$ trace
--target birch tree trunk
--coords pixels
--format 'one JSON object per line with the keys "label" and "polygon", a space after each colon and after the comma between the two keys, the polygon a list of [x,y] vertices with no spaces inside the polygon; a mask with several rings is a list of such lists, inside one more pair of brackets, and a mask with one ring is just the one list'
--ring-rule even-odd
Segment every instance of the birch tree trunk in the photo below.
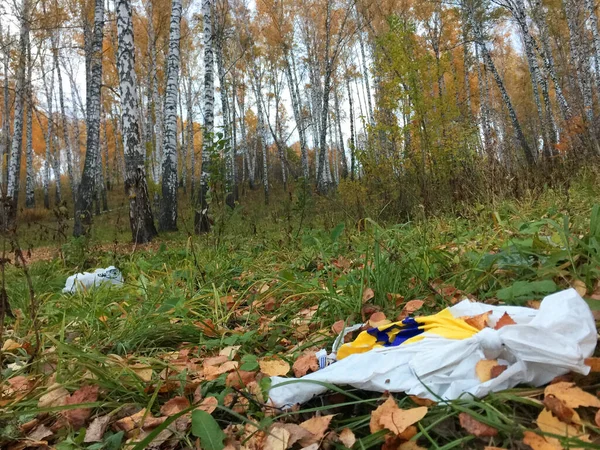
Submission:
{"label": "birch tree trunk", "polygon": [[85,227],[91,225],[91,217],[95,188],[95,179],[97,163],[97,158],[99,154],[101,99],[102,67],[102,52],[104,17],[104,0],[95,0],[94,19],[94,27],[89,50],[90,66],[87,83],[90,92],[86,95],[88,100],[86,106],[87,139],[86,146],[86,154],[81,181],[79,185],[75,210],[75,217],[73,234],[77,237],[87,233]]}
{"label": "birch tree trunk", "polygon": [[269,189],[268,174],[267,145],[265,137],[266,132],[265,131],[262,92],[262,75],[255,69],[252,74],[253,78],[252,83],[256,100],[257,110],[257,145],[261,147],[262,151],[263,179],[264,196],[265,204],[269,204]]}
{"label": "birch tree trunk", "polygon": [[350,169],[350,179],[354,182],[355,172],[355,134],[354,117],[353,98],[349,79],[347,76],[346,80],[346,84],[348,96],[349,108],[350,134],[350,156],[351,160]]}
{"label": "birch tree trunk", "polygon": [[[56,70],[59,95],[59,102],[61,118],[61,122],[63,130],[63,139],[65,147],[67,167],[67,171],[72,198],[74,199],[76,191],[75,180],[73,169],[72,150],[71,140],[69,134],[68,124],[65,109],[63,88],[62,81],[62,75],[59,60],[60,54],[59,56],[58,42],[54,42],[53,43],[53,57],[55,70]],[[53,39],[56,41],[57,38]]]}
{"label": "birch tree trunk", "polygon": [[[185,195],[187,192],[187,149],[186,140],[187,142],[185,124],[183,118],[183,105],[184,99],[182,94],[181,85],[178,88],[178,103],[179,107],[180,127],[180,133],[181,135],[180,142],[181,162],[180,160],[181,168],[181,186]],[[185,81],[180,80],[183,85]]]}
{"label": "birch tree trunk", "polygon": [[569,33],[569,45],[572,62],[583,106],[583,113],[586,119],[593,151],[596,154],[600,153],[600,147],[596,138],[594,127],[594,118],[593,101],[588,58],[582,52],[584,47],[581,35],[581,30],[584,26],[580,22],[580,11],[579,9],[580,3],[574,0],[564,0],[564,5]]}
{"label": "birch tree trunk", "polygon": [[138,121],[138,99],[137,82],[135,68],[135,52],[131,5],[129,0],[117,0],[117,17],[118,49],[117,60],[121,105],[121,124],[126,170],[124,187],[129,199],[129,216],[133,242],[144,243],[151,241],[157,234],[154,222],[148,190],[145,169],[145,153],[142,146],[140,128]]}
{"label": "birch tree trunk", "polygon": [[188,76],[188,81],[186,89],[187,129],[187,140],[188,152],[190,156],[190,190],[192,198],[195,196],[195,179],[196,175],[195,162],[194,128],[192,92],[192,87],[191,76]]}
{"label": "birch tree trunk", "polygon": [[339,138],[338,144],[339,146],[339,154],[341,159],[342,169],[342,177],[347,179],[348,173],[348,167],[345,152],[343,136],[341,124],[341,112],[339,104],[338,91],[336,88],[334,92],[335,109],[335,113],[337,125],[337,131]]}
{"label": "birch tree trunk", "polygon": [[306,144],[306,139],[302,113],[301,98],[299,95],[299,90],[294,76],[292,70],[290,59],[293,59],[293,51],[289,50],[290,55],[285,55],[284,67],[291,99],[292,107],[293,112],[298,132],[300,144],[302,168],[303,172],[303,176],[307,181],[310,175],[308,155],[308,150]]}
{"label": "birch tree trunk", "polygon": [[207,196],[210,178],[210,166],[214,126],[214,60],[213,47],[212,18],[213,0],[202,0],[203,28],[204,58],[204,124],[202,150],[202,162],[199,191],[195,216],[195,229],[197,234],[210,232],[211,225],[208,214],[208,207]]}
{"label": "birch tree trunk", "polygon": [[166,93],[164,105],[164,115],[165,125],[163,145],[162,186],[161,211],[159,222],[160,231],[177,231],[177,192],[178,184],[177,179],[178,173],[176,137],[177,131],[177,105],[180,58],[180,26],[182,7],[181,0],[173,0],[170,27],[169,49],[167,67],[167,76]]}
{"label": "birch tree trunk", "polygon": [[327,158],[327,125],[329,109],[329,100],[331,88],[331,80],[333,68],[330,54],[331,32],[331,0],[326,0],[326,24],[325,62],[324,86],[321,113],[320,143],[319,148],[319,164],[317,176],[317,188],[320,193],[326,193],[330,187],[330,175],[328,178],[329,166],[329,158]]}
{"label": "birch tree trunk", "polygon": [[18,207],[19,183],[22,152],[24,106],[28,90],[26,81],[27,49],[29,45],[30,17],[31,7],[30,0],[23,0],[20,15],[20,32],[19,43],[18,64],[16,72],[16,79],[14,109],[13,126],[13,138],[11,144],[7,184],[7,196],[9,201],[8,206],[3,215],[6,219],[5,223],[9,227],[14,226]]}
{"label": "birch tree trunk", "polygon": [[584,4],[588,15],[590,19],[589,22],[592,35],[592,39],[594,51],[593,53],[595,76],[596,89],[598,94],[600,95],[600,36],[598,23],[598,19],[596,15],[595,8],[595,0],[584,0]]}
{"label": "birch tree trunk", "polygon": [[33,121],[33,107],[32,76],[31,44],[27,45],[27,106],[26,129],[26,199],[25,204],[26,208],[35,208],[35,203],[34,180],[32,131]]}
{"label": "birch tree trunk", "polygon": [[0,187],[3,188],[6,177],[8,163],[9,150],[11,146],[10,113],[9,80],[10,50],[10,45],[9,47],[10,37],[8,30],[6,36],[3,33],[2,25],[0,20],[0,46],[2,47],[3,55],[4,82],[3,87],[3,101],[2,130],[2,136],[0,136]]}

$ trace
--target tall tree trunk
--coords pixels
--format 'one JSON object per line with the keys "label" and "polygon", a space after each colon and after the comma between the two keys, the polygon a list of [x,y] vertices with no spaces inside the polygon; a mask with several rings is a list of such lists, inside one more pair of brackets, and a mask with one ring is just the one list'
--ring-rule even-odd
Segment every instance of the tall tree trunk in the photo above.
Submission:
{"label": "tall tree trunk", "polygon": [[187,150],[188,150],[186,142],[187,141],[186,134],[186,130],[184,121],[183,108],[183,104],[184,100],[183,95],[185,94],[181,89],[181,84],[185,84],[185,80],[180,80],[181,83],[178,89],[180,125],[180,131],[181,137],[180,141],[181,155],[181,186],[183,189],[184,194],[187,194]]}
{"label": "tall tree trunk", "polygon": [[299,91],[292,71],[292,67],[290,63],[290,59],[293,59],[293,49],[288,52],[290,55],[285,55],[284,67],[289,89],[294,117],[299,136],[301,155],[301,159],[303,174],[303,176],[307,181],[310,175],[308,156],[308,150],[306,144],[306,140],[302,112],[301,99],[299,95]]}
{"label": "tall tree trunk", "polygon": [[26,199],[25,206],[28,208],[35,208],[35,203],[34,180],[32,131],[33,121],[33,96],[31,80],[32,70],[31,47],[30,42],[27,47],[27,106],[26,129]]}
{"label": "tall tree trunk", "polygon": [[353,99],[350,83],[349,76],[346,79],[346,84],[348,96],[349,108],[350,134],[350,156],[351,160],[350,169],[350,178],[353,182],[355,175],[355,148],[356,144],[355,137],[354,116]]}
{"label": "tall tree trunk", "polygon": [[330,54],[331,32],[331,0],[326,0],[326,20],[325,25],[326,29],[325,52],[324,58],[325,60],[324,86],[321,113],[321,120],[319,161],[319,165],[317,177],[317,187],[320,193],[326,193],[330,187],[330,175],[328,178],[329,168],[329,158],[327,158],[327,124],[329,112],[329,100],[331,88],[331,80],[333,73],[333,59]]}
{"label": "tall tree trunk", "polygon": [[484,75],[479,56],[479,44],[475,44],[478,85],[480,113],[480,117],[483,133],[483,150],[488,155],[492,155],[493,151],[492,146],[492,136],[490,124],[490,118],[489,103],[490,101],[489,92],[487,88],[487,84],[484,80]]}
{"label": "tall tree trunk", "polygon": [[590,18],[589,22],[592,35],[593,46],[594,50],[593,54],[594,64],[596,88],[598,94],[600,94],[600,35],[599,31],[598,20],[595,10],[596,8],[594,0],[585,0],[584,2],[587,13]]}
{"label": "tall tree trunk", "polygon": [[23,0],[20,15],[20,30],[18,64],[16,74],[15,99],[14,106],[13,131],[14,135],[11,143],[11,147],[8,172],[7,189],[7,196],[11,204],[3,214],[6,218],[6,223],[10,228],[15,224],[18,205],[19,186],[22,151],[24,105],[28,90],[26,79],[27,51],[29,44],[30,18],[31,7],[30,0]]}
{"label": "tall tree trunk", "polygon": [[485,64],[492,74],[493,77],[500,92],[504,103],[509,113],[517,141],[521,147],[528,165],[532,165],[534,162],[534,156],[529,145],[528,144],[524,135],[519,121],[509,96],[506,90],[503,82],[488,51],[484,41],[483,34],[478,24],[476,24],[474,20],[472,13],[470,16],[475,34],[481,49]]}
{"label": "tall tree trunk", "polygon": [[245,163],[247,170],[248,178],[250,189],[255,189],[256,158],[256,146],[252,146],[248,145],[246,129],[245,114],[245,94],[243,93],[240,95],[236,95],[236,97],[240,111],[240,124],[241,140],[243,148],[243,153],[245,157]]}
{"label": "tall tree trunk", "polygon": [[177,168],[178,170],[176,141],[177,127],[177,105],[180,58],[180,26],[182,7],[181,0],[173,0],[170,27],[169,50],[167,66],[167,76],[166,93],[164,105],[164,115],[165,125],[163,145],[162,186],[161,212],[159,222],[160,231],[177,231]]}
{"label": "tall tree trunk", "polygon": [[138,123],[138,99],[137,82],[135,68],[135,52],[131,5],[129,0],[118,0],[117,8],[118,51],[117,60],[121,105],[121,123],[126,171],[124,187],[129,199],[129,212],[132,240],[137,243],[145,243],[151,241],[157,233],[154,223],[145,172],[145,153],[141,144],[141,138],[140,127]]}
{"label": "tall tree trunk", "polygon": [[[47,125],[45,141],[46,148],[45,153],[46,160],[45,164],[44,199],[44,207],[48,209],[50,206],[49,193],[50,171],[52,169],[56,183],[60,174],[56,174],[57,169],[55,160],[54,149],[54,119],[53,115],[54,95],[54,71],[52,65],[50,71],[50,79],[49,84],[46,78],[47,74],[45,71],[44,63],[42,59],[42,70],[44,71],[42,78],[47,104],[47,110],[48,114],[47,119]],[[54,185],[59,187],[59,183]]]}
{"label": "tall tree trunk", "polygon": [[85,161],[81,181],[79,185],[76,206],[73,236],[81,236],[87,232],[83,227],[91,224],[92,205],[95,191],[95,174],[99,152],[101,101],[102,66],[102,52],[104,17],[104,0],[95,0],[94,27],[89,50],[90,68],[87,81],[88,91],[86,109],[87,136]]}
{"label": "tall tree trunk", "polygon": [[204,124],[202,150],[202,162],[200,182],[195,219],[195,227],[196,233],[204,233],[210,231],[211,225],[208,214],[208,207],[207,196],[210,178],[210,164],[213,139],[214,121],[214,60],[213,47],[212,18],[213,0],[202,0],[203,28],[204,58]]}
{"label": "tall tree trunk", "polygon": [[267,151],[268,153],[267,143],[265,137],[266,132],[265,131],[262,94],[262,74],[258,74],[255,69],[252,75],[255,80],[251,80],[253,87],[256,100],[258,118],[257,119],[257,144],[262,148],[263,178],[264,198],[265,204],[269,204],[269,193],[268,170]]}
{"label": "tall tree trunk", "polygon": [[8,158],[11,145],[10,114],[9,70],[10,60],[10,37],[9,32],[4,37],[1,21],[0,22],[0,43],[3,53],[3,66],[4,72],[3,76],[4,80],[3,87],[3,104],[2,127],[2,136],[0,136],[0,187],[4,194],[4,183],[6,179]]}
{"label": "tall tree trunk", "polygon": [[190,176],[191,183],[190,184],[190,190],[192,197],[195,195],[195,157],[194,134],[192,91],[191,75],[188,75],[188,82],[186,88],[185,86],[186,100],[187,122],[186,126],[187,138],[187,151],[190,156],[191,175]]}
{"label": "tall tree trunk", "polygon": [[337,87],[334,92],[335,108],[335,113],[337,125],[337,132],[339,136],[339,154],[341,159],[342,169],[342,177],[345,178],[348,176],[348,167],[346,158],[345,153],[344,142],[341,124],[341,112],[339,103],[338,92]]}
{"label": "tall tree trunk", "polygon": [[596,154],[600,153],[600,146],[597,140],[594,128],[595,123],[594,121],[595,117],[593,107],[593,100],[589,66],[589,61],[586,55],[583,54],[584,45],[584,41],[581,35],[583,26],[580,22],[580,2],[573,0],[564,0],[564,5],[569,33],[569,45],[573,67],[575,71],[575,76],[583,105],[583,113],[586,120],[593,151]]}
{"label": "tall tree trunk", "polygon": [[54,64],[57,75],[57,80],[59,95],[59,102],[61,114],[61,122],[63,130],[63,139],[65,147],[67,167],[67,170],[72,199],[73,197],[74,200],[76,191],[75,180],[73,169],[72,150],[71,140],[69,134],[68,124],[65,109],[63,88],[62,81],[62,76],[59,59],[59,55],[58,42],[53,42],[53,54]]}

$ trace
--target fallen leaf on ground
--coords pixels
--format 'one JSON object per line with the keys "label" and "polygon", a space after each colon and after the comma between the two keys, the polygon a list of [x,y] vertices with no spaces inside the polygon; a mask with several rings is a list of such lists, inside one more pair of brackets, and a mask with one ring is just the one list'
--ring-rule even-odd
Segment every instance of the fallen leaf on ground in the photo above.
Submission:
{"label": "fallen leaf on ground", "polygon": [[428,411],[428,407],[420,407],[404,410],[399,408],[394,397],[389,396],[385,402],[371,413],[370,428],[371,433],[375,433],[385,428],[389,430],[396,435],[400,435],[410,426],[422,419]]}
{"label": "fallen leaf on ground", "polygon": [[498,330],[505,326],[509,325],[513,325],[517,323],[511,318],[511,316],[507,313],[505,312],[497,322],[494,328],[496,330]]}
{"label": "fallen leaf on ground", "polygon": [[459,419],[461,427],[471,434],[478,437],[492,437],[498,435],[498,430],[495,428],[481,422],[477,420],[467,413],[459,413]]}
{"label": "fallen leaf on ground", "polygon": [[213,380],[217,378],[221,375],[235,370],[237,369],[239,365],[238,361],[227,361],[219,366],[215,366],[211,365],[204,368],[204,375],[205,379],[209,381]]}
{"label": "fallen leaf on ground", "polygon": [[432,400],[412,395],[408,396],[416,405],[421,406],[431,406],[436,404],[436,402]]}
{"label": "fallen leaf on ground", "polygon": [[115,422],[114,427],[118,430],[124,431],[126,434],[136,428],[141,428],[142,422],[146,413],[146,409],[144,408],[136,413],[118,420]]}
{"label": "fallen leaf on ground", "polygon": [[367,288],[365,289],[364,289],[362,297],[362,302],[365,303],[372,299],[374,296],[374,292],[372,288]]}
{"label": "fallen leaf on ground", "polygon": [[312,436],[304,438],[299,441],[302,446],[306,446],[320,441],[324,436],[334,415],[325,415],[327,416],[314,417],[305,421],[300,424],[300,426],[312,434]]}
{"label": "fallen leaf on ground", "polygon": [[585,359],[584,363],[591,368],[590,372],[594,372],[595,373],[600,372],[600,358],[596,357],[591,357]]}
{"label": "fallen leaf on ground", "polygon": [[585,282],[581,280],[575,280],[572,284],[572,286],[577,292],[582,298],[586,295],[587,289]]}
{"label": "fallen leaf on ground", "polygon": [[[97,402],[98,397],[99,387],[96,385],[88,385],[82,387],[73,393],[65,402],[66,405],[74,405]],[[62,411],[61,413],[67,420],[75,430],[76,430],[82,427],[90,416],[92,411],[91,408],[77,408],[75,409]]]}
{"label": "fallen leaf on ground", "polygon": [[316,371],[320,368],[314,351],[307,351],[298,357],[298,358],[294,363],[292,367],[295,377],[299,378],[307,374],[307,373]]}
{"label": "fallen leaf on ground", "polygon": [[229,346],[224,348],[220,350],[219,355],[221,356],[225,356],[230,359],[233,359],[237,354],[241,346],[239,345],[235,345],[237,346]]}
{"label": "fallen leaf on ground", "polygon": [[356,440],[356,438],[354,434],[351,429],[347,428],[344,428],[339,435],[339,439],[340,441],[345,447],[350,448],[355,444]]}
{"label": "fallen leaf on ground", "polygon": [[384,313],[379,311],[374,313],[370,316],[370,317],[367,323],[368,326],[372,328],[378,327],[386,324],[391,323],[386,317]]}
{"label": "fallen leaf on ground", "polygon": [[48,428],[43,424],[39,424],[33,431],[27,435],[27,438],[34,441],[41,441],[53,435],[54,433]]}
{"label": "fallen leaf on ground", "polygon": [[529,446],[533,450],[563,450],[563,447],[554,443],[548,442],[544,437],[539,435],[532,431],[525,431],[524,436],[523,443]]}
{"label": "fallen leaf on ground", "polygon": [[332,326],[332,331],[335,335],[339,335],[345,328],[345,321],[343,320],[337,320]]}
{"label": "fallen leaf on ground", "polygon": [[419,446],[416,441],[409,441],[402,443],[398,448],[398,450],[428,450],[423,447]]}
{"label": "fallen leaf on ground", "polygon": [[255,381],[257,372],[238,370],[228,373],[226,380],[226,386],[229,387],[242,388],[246,386],[253,381]]}
{"label": "fallen leaf on ground", "polygon": [[153,374],[153,370],[151,366],[144,364],[133,364],[128,367],[135,373],[135,375],[145,382],[151,382]]}
{"label": "fallen leaf on ground", "polygon": [[288,447],[290,447],[301,440],[310,441],[314,436],[312,433],[299,425],[290,423],[276,423],[271,427],[278,427],[286,429],[289,433]]}
{"label": "fallen leaf on ground", "polygon": [[[489,360],[483,359],[478,362],[475,367],[475,371],[477,376],[482,383],[488,381],[493,378],[492,374],[492,370],[499,365],[497,360]],[[495,374],[497,377],[499,369],[496,369]]]}
{"label": "fallen leaf on ground", "polygon": [[266,375],[271,376],[284,376],[288,373],[290,369],[290,365],[285,361],[281,359],[263,359],[259,361],[260,371]]}
{"label": "fallen leaf on ground", "polygon": [[576,408],[582,406],[600,408],[600,399],[593,395],[584,391],[573,383],[565,382],[560,382],[547,386],[544,392],[545,395],[553,395],[564,402],[567,407]]}
{"label": "fallen leaf on ground", "polygon": [[179,396],[171,399],[166,402],[160,409],[161,414],[165,416],[171,416],[176,414],[184,410],[190,406],[188,399],[184,397]]}
{"label": "fallen leaf on ground", "polygon": [[22,347],[22,345],[12,339],[7,339],[4,343],[1,349],[2,352],[10,352],[18,349]]}
{"label": "fallen leaf on ground", "polygon": [[210,414],[215,411],[218,405],[218,399],[212,396],[211,397],[207,397],[203,399],[197,407],[196,409],[202,410]]}
{"label": "fallen leaf on ground", "polygon": [[289,441],[290,435],[289,431],[284,428],[280,427],[272,427],[269,432],[266,439],[265,443],[264,450],[286,450],[289,446]]}
{"label": "fallen leaf on ground", "polygon": [[94,419],[87,428],[84,440],[85,443],[101,442],[111,420],[111,415],[105,415]]}
{"label": "fallen leaf on ground", "polygon": [[70,394],[66,389],[58,384],[59,383],[54,383],[47,389],[47,393],[40,397],[38,404],[38,408],[45,408],[55,406],[61,406],[65,404]]}
{"label": "fallen leaf on ground", "polygon": [[595,419],[595,423],[599,428],[600,426],[600,409],[596,412]]}
{"label": "fallen leaf on ground", "polygon": [[412,315],[424,305],[424,301],[422,300],[409,300],[404,306],[400,314],[400,316],[405,317]]}
{"label": "fallen leaf on ground", "polygon": [[565,404],[562,400],[558,398],[553,395],[546,395],[543,401],[544,406],[554,414],[557,418],[563,422],[568,423],[580,423],[580,419],[576,411]]}
{"label": "fallen leaf on ground", "polygon": [[489,311],[478,315],[461,317],[466,323],[479,330],[481,330],[487,327],[488,318],[492,311]]}
{"label": "fallen leaf on ground", "polygon": [[[536,421],[539,428],[545,433],[568,437],[575,437],[580,440],[585,442],[589,442],[589,435],[582,435],[576,427],[562,422],[549,411],[544,409],[539,415]],[[555,446],[560,446],[558,439],[547,436],[545,440]]]}

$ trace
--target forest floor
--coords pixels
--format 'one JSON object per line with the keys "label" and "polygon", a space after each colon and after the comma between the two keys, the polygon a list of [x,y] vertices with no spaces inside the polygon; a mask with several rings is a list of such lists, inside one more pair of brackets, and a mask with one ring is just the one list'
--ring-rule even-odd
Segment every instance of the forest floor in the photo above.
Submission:
{"label": "forest floor", "polygon": [[[127,244],[127,215],[116,211],[96,220],[96,235],[91,239],[63,239],[50,218],[42,228],[32,225],[21,227],[21,239],[34,294],[33,304],[23,268],[10,265],[5,269],[7,293],[15,318],[7,318],[2,329],[0,396],[0,448],[113,449],[123,448],[284,449],[289,448],[417,449],[484,448],[525,449],[600,448],[600,400],[595,396],[600,384],[600,374],[564,377],[576,385],[561,384],[570,397],[584,398],[576,406],[555,389],[552,397],[542,388],[520,387],[483,398],[436,403],[395,393],[393,405],[383,394],[343,387],[286,412],[267,405],[268,375],[298,376],[317,369],[314,349],[330,348],[343,323],[361,323],[371,318],[395,320],[411,300],[415,315],[435,313],[466,296],[482,302],[536,307],[545,295],[574,285],[595,312],[600,309],[600,215],[596,207],[598,189],[577,187],[567,195],[548,190],[538,196],[486,207],[473,207],[459,217],[447,216],[384,226],[367,219],[359,225],[327,217],[305,221],[301,228],[298,218],[257,217],[259,213],[241,211],[230,215],[212,235],[194,237],[186,228],[143,247]],[[68,276],[84,268],[105,267],[118,266],[126,280],[122,288],[102,287],[70,295],[60,293]],[[403,421],[401,429],[386,424],[385,415]]]}

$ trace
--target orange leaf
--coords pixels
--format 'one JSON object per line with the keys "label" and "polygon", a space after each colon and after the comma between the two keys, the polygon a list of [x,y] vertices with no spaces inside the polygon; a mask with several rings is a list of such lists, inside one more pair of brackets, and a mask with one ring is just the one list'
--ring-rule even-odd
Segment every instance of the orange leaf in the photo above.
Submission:
{"label": "orange leaf", "polygon": [[406,317],[413,314],[418,310],[424,305],[424,301],[422,300],[412,300],[407,302],[404,306],[400,315]]}
{"label": "orange leaf", "polygon": [[299,378],[307,374],[307,373],[316,371],[320,368],[314,351],[307,351],[300,356],[294,363],[292,367],[295,377]]}
{"label": "orange leaf", "polygon": [[374,313],[370,316],[370,317],[367,323],[369,327],[373,328],[390,323],[390,322],[386,317],[384,313],[379,311]]}
{"label": "orange leaf", "polygon": [[380,422],[381,416],[391,414],[395,409],[399,409],[395,400],[393,396],[388,396],[385,402],[378,407],[371,413],[370,426],[370,430],[372,434],[384,429]]}
{"label": "orange leaf", "polygon": [[596,357],[589,357],[591,358],[586,358],[584,362],[587,366],[590,366],[592,372],[597,373],[595,372],[600,372],[600,358]]}
{"label": "orange leaf", "polygon": [[493,379],[497,377],[506,370],[508,366],[504,365],[497,365],[491,368],[490,375],[491,379]]}
{"label": "orange leaf", "polygon": [[429,399],[425,398],[417,397],[419,396],[410,395],[409,397],[413,402],[419,406],[431,406],[436,404],[437,403]]}
{"label": "orange leaf", "polygon": [[229,387],[242,388],[244,387],[256,379],[256,372],[253,372],[238,370],[232,372],[227,375],[226,382],[226,386]]}
{"label": "orange leaf", "polygon": [[[86,403],[92,403],[97,401],[99,388],[97,385],[87,385],[89,386],[84,386],[76,391],[67,399],[66,404],[69,405],[74,405]],[[75,408],[77,409],[66,410],[61,413],[67,420],[76,431],[83,426],[91,414],[91,408]]]}
{"label": "orange leaf", "polygon": [[167,401],[160,409],[161,414],[165,416],[171,416],[180,412],[184,410],[190,406],[190,404],[187,398],[179,396],[180,397],[175,397]]}
{"label": "orange leaf", "polygon": [[409,427],[415,423],[419,422],[427,414],[428,408],[426,407],[419,407],[406,410],[398,408],[390,413],[392,414],[386,414],[382,415],[379,421],[381,425],[388,429],[394,434],[399,435],[403,433]]}
{"label": "orange leaf", "polygon": [[306,438],[300,440],[300,444],[305,447],[312,444],[320,441],[324,436],[334,415],[325,415],[327,416],[314,417],[301,423],[300,426],[312,434],[313,436]]}
{"label": "orange leaf", "polygon": [[489,311],[478,315],[472,316],[461,317],[466,323],[479,330],[481,330],[487,326],[488,318],[492,311]]}
{"label": "orange leaf", "polygon": [[374,298],[374,292],[372,288],[368,288],[364,289],[362,297],[362,302],[365,303]]}
{"label": "orange leaf", "polygon": [[568,423],[580,423],[580,419],[578,415],[575,410],[569,407],[560,399],[551,394],[550,395],[546,395],[543,401],[545,407],[553,413],[557,418],[563,422]]}
{"label": "orange leaf", "polygon": [[476,365],[475,370],[477,376],[482,383],[488,381],[493,378],[491,372],[494,367],[498,366],[498,360],[488,360],[484,359],[479,361]]}
{"label": "orange leaf", "polygon": [[495,327],[493,329],[498,330],[505,326],[510,325],[516,324],[516,322],[505,312],[502,316],[497,322]]}
{"label": "orange leaf", "polygon": [[332,331],[335,335],[339,335],[345,328],[345,321],[343,320],[337,320],[332,326]]}
{"label": "orange leaf", "polygon": [[473,418],[473,417],[468,414],[463,412],[459,414],[459,419],[461,427],[471,434],[478,437],[493,437],[498,434],[498,430]]}
{"label": "orange leaf", "polygon": [[202,400],[196,409],[204,411],[210,414],[215,411],[218,405],[218,401],[217,398],[210,396],[212,397],[207,397]]}

